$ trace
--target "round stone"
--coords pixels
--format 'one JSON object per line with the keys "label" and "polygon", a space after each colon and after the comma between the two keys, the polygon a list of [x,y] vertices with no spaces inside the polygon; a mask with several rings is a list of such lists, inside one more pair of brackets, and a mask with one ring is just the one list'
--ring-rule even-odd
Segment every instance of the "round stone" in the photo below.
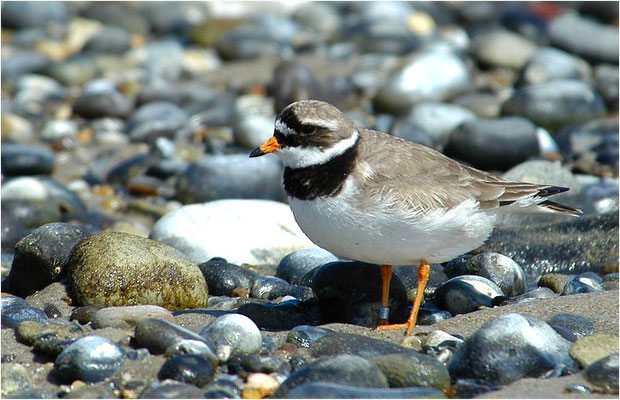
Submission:
{"label": "round stone", "polygon": [[186,355],[178,355],[171,358],[166,361],[161,368],[158,374],[158,380],[172,379],[181,382],[190,383],[200,387],[204,387],[213,380],[215,373],[212,365],[204,358],[197,355],[188,354]]}
{"label": "round stone", "polygon": [[495,283],[488,279],[477,275],[463,275],[450,279],[437,289],[435,293],[434,300],[440,308],[445,309],[454,315],[472,312],[480,309],[483,307],[493,307],[493,298],[505,295],[502,291]]}
{"label": "round stone", "polygon": [[518,314],[508,314],[496,318],[483,325],[459,347],[449,365],[449,369],[451,378],[468,378],[475,379],[488,384],[504,385],[525,377],[538,377],[549,371],[561,368],[574,371],[578,368],[568,353],[571,343],[564,339],[547,324],[534,318]]}
{"label": "round stone", "polygon": [[338,257],[326,250],[319,248],[315,248],[313,249],[304,249],[293,252],[285,256],[279,263],[276,270],[276,276],[279,277],[292,284],[299,284],[301,279],[309,271],[331,262],[338,261]]}
{"label": "round stone", "polygon": [[108,339],[98,336],[89,336],[78,340],[65,349],[55,360],[54,367],[63,377],[70,381],[78,379],[90,383],[101,381],[113,375],[120,367],[126,352],[117,344]]}
{"label": "round stone", "polygon": [[234,352],[242,354],[251,354],[258,353],[262,346],[262,337],[258,328],[254,322],[246,316],[238,314],[227,314],[216,319],[201,331],[200,335],[210,340],[219,348],[223,346],[231,346]]}
{"label": "round stone", "polygon": [[54,165],[54,157],[52,153],[47,147],[39,145],[27,145],[23,144],[3,143],[1,150],[1,166],[2,174],[7,176],[28,175],[48,175],[52,173]]}
{"label": "round stone", "polygon": [[177,250],[158,242],[133,235],[117,232],[104,232],[85,239],[76,245],[67,263],[69,279],[78,302],[83,305],[96,305],[102,307],[148,304],[159,306],[174,310],[205,307],[207,303],[207,285],[197,265]]}

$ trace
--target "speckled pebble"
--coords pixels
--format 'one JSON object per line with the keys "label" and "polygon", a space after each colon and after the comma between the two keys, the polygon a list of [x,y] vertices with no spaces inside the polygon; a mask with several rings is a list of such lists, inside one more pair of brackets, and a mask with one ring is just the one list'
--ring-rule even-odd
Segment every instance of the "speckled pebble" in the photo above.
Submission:
{"label": "speckled pebble", "polygon": [[69,279],[78,302],[83,305],[95,305],[104,307],[149,304],[161,306],[172,310],[205,307],[207,303],[207,285],[197,265],[180,252],[175,249],[155,241],[120,232],[103,232],[83,240],[75,246],[67,263]]}
{"label": "speckled pebble", "polygon": [[584,368],[589,366],[603,358],[604,358],[619,351],[619,344],[618,336],[615,336],[607,334],[593,334],[595,335],[586,336],[577,340],[570,349],[570,355]]}

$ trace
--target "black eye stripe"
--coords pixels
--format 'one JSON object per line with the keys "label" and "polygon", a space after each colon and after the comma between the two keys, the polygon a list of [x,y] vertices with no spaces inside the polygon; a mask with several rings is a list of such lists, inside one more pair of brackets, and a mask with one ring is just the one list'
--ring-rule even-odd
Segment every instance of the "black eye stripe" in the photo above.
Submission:
{"label": "black eye stripe", "polygon": [[279,143],[283,146],[290,147],[296,147],[301,145],[299,144],[301,144],[297,135],[285,135],[276,129],[275,131],[274,129],[274,136],[278,142]]}

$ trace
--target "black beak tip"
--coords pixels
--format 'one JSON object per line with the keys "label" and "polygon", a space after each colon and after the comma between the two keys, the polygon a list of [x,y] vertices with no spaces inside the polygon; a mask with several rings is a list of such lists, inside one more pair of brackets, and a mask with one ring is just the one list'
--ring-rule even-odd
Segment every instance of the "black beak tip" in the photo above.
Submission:
{"label": "black beak tip", "polygon": [[261,147],[257,147],[250,153],[249,157],[252,158],[261,156],[266,154],[259,148]]}

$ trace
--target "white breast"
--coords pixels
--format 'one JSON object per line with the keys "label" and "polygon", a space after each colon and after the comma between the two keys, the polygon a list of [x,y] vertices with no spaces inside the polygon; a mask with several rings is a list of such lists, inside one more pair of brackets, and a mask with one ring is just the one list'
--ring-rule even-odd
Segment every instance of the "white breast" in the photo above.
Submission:
{"label": "white breast", "polygon": [[379,264],[404,265],[417,264],[422,258],[432,263],[445,262],[480,246],[492,231],[495,220],[495,214],[479,211],[477,202],[473,199],[464,202],[450,210],[437,210],[431,213],[423,213],[412,210],[396,210],[371,201],[362,202],[368,205],[363,209],[359,208],[361,194],[351,175],[347,180],[341,192],[337,196],[305,200],[289,198],[289,202],[297,222],[306,235],[318,245],[338,255],[360,261]]}

